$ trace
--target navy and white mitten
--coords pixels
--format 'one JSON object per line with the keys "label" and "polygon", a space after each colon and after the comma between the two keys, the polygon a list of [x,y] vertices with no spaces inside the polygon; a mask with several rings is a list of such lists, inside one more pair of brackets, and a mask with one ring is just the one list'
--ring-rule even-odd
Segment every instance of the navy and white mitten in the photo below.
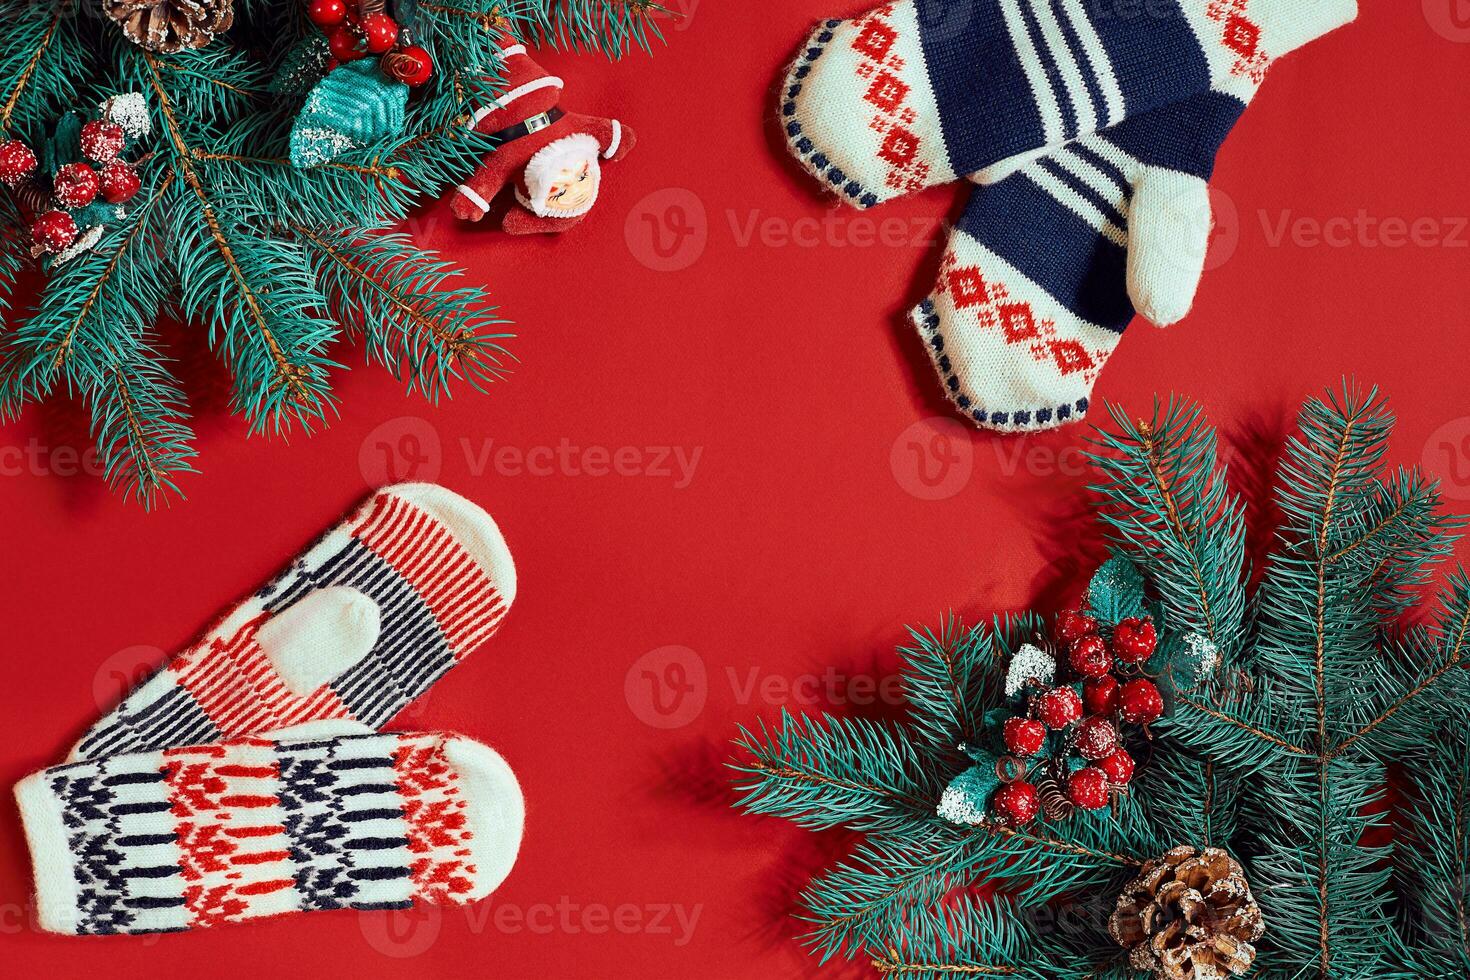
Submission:
{"label": "navy and white mitten", "polygon": [[783,85],[781,114],[791,151],[811,173],[854,206],[864,207],[993,168],[1001,174],[1058,146],[1170,104],[1213,90],[1248,102],[1273,59],[1356,18],[1357,0],[1155,0],[1149,3],[1092,5],[1082,0],[903,0],[886,4],[855,20],[827,20],[813,32]]}

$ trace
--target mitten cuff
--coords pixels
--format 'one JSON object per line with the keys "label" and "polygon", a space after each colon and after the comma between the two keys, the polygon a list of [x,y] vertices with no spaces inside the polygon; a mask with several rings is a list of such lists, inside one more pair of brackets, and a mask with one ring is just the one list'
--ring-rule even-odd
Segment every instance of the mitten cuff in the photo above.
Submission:
{"label": "mitten cuff", "polygon": [[1283,56],[1355,20],[1358,14],[1358,0],[1250,0],[1243,4],[1245,17],[1260,28],[1260,47],[1273,59]]}
{"label": "mitten cuff", "polygon": [[72,853],[68,845],[60,804],[48,785],[45,771],[28,777],[16,785],[15,792],[30,853],[36,887],[36,912],[40,928],[53,933],[76,934],[78,921],[77,886],[72,867]]}

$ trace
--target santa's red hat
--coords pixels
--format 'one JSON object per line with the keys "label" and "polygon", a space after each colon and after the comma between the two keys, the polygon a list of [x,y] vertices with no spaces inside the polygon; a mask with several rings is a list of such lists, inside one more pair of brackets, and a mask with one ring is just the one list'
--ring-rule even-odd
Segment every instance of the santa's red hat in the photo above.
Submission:
{"label": "santa's red hat", "polygon": [[530,57],[524,44],[508,35],[502,35],[500,46],[501,61],[504,66],[503,94],[493,101],[476,109],[472,115],[470,125],[482,133],[497,132],[552,109],[559,101],[564,82],[561,78],[550,74]]}

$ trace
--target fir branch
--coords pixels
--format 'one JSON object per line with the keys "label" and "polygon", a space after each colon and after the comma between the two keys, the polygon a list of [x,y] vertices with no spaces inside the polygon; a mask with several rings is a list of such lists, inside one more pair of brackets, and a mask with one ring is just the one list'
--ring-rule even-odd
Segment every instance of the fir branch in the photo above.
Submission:
{"label": "fir branch", "polygon": [[1153,420],[1134,423],[1117,411],[1112,412],[1119,434],[1100,433],[1090,458],[1104,479],[1093,488],[1105,500],[1099,516],[1111,530],[1115,545],[1145,572],[1162,600],[1168,628],[1178,634],[1196,631],[1215,645],[1228,666],[1242,645],[1244,627],[1245,532],[1243,503],[1228,488],[1223,467],[1219,466],[1216,439],[1198,407],[1171,401],[1167,408],[1156,406]]}
{"label": "fir branch", "polygon": [[381,363],[407,385],[408,392],[419,391],[434,401],[447,390],[451,379],[462,378],[478,391],[505,375],[504,360],[510,355],[500,342],[510,335],[490,332],[494,326],[505,322],[489,313],[482,289],[448,289],[445,282],[464,273],[419,249],[403,235],[378,235],[371,239],[339,231],[332,234],[292,223],[291,229],[312,248],[321,292],[331,298],[331,313],[340,323],[358,325],[367,339],[368,357]]}
{"label": "fir branch", "polygon": [[739,784],[740,805],[750,812],[780,816],[814,830],[841,826],[870,831],[897,830],[933,817],[941,778],[932,761],[916,750],[905,727],[866,720],[825,717],[820,720],[795,717],[784,711],[775,732],[761,724],[757,733],[741,728],[737,744],[742,751],[732,767],[750,778]]}
{"label": "fir branch", "polygon": [[18,103],[35,76],[38,67],[47,53],[61,23],[62,15],[62,8],[58,6],[38,39],[24,49],[30,53],[24,56],[22,66],[18,72],[9,76],[15,78],[13,83],[0,106],[0,130],[9,129]]}
{"label": "fir branch", "polygon": [[[156,96],[182,178],[195,199],[215,255],[223,265],[227,278],[222,282],[206,260],[181,258],[186,303],[220,329],[224,348],[237,370],[237,380],[250,379],[248,385],[237,385],[237,398],[259,429],[272,422],[279,428],[288,418],[308,424],[311,418],[322,418],[331,401],[324,377],[328,362],[317,353],[331,337],[328,324],[310,319],[301,308],[315,305],[309,294],[294,298],[286,288],[277,288],[270,301],[256,288],[193,165],[192,156],[170,98],[161,81],[155,56],[144,53],[149,83]],[[268,359],[270,376],[263,384],[257,384],[246,368],[246,345],[254,346]],[[296,335],[289,347],[277,335],[274,320],[278,319]],[[276,256],[265,260],[279,274],[288,256],[278,248]],[[234,340],[237,329],[247,331],[254,341]],[[180,242],[188,242],[187,229],[181,229]]]}
{"label": "fir branch", "polygon": [[183,393],[167,371],[157,351],[140,342],[125,349],[113,350],[113,363],[83,386],[83,396],[91,410],[94,436],[109,484],[115,489],[126,487],[143,506],[151,506],[160,495],[178,493],[177,476],[196,471],[191,463],[196,454],[191,447],[193,434],[184,421],[186,410]]}

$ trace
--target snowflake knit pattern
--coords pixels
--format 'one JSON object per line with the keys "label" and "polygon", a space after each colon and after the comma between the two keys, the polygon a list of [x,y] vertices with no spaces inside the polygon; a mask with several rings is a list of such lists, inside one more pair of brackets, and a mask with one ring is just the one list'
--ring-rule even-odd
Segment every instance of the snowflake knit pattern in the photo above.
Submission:
{"label": "snowflake knit pattern", "polygon": [[36,872],[38,919],[47,931],[74,934],[169,932],[303,911],[334,909],[399,909],[421,900],[457,905],[483,899],[506,877],[519,849],[525,808],[517,781],[503,759],[483,745],[454,735],[367,733],[298,738],[253,738],[116,756],[56,767],[30,776],[16,787]]}
{"label": "snowflake knit pattern", "polygon": [[1272,59],[1356,17],[1356,0],[1166,0],[1149,4],[1088,6],[1083,0],[904,0],[885,4],[856,20],[827,20],[812,32],[784,82],[780,111],[790,150],[805,168],[848,203],[864,207],[1045,152],[1133,117],[1213,90],[1248,102]]}
{"label": "snowflake knit pattern", "polygon": [[[234,610],[197,645],[179,655],[93,727],[72,752],[73,759],[206,742],[279,729],[323,718],[354,719],[377,729],[496,632],[515,597],[515,572],[510,553],[493,519],[479,507],[442,487],[411,483],[378,491],[349,519],[318,542],[269,585]],[[359,611],[358,636],[349,628],[321,630],[309,643],[295,638],[295,620],[322,620],[327,609],[344,619]],[[322,663],[341,668],[321,677]]]}

